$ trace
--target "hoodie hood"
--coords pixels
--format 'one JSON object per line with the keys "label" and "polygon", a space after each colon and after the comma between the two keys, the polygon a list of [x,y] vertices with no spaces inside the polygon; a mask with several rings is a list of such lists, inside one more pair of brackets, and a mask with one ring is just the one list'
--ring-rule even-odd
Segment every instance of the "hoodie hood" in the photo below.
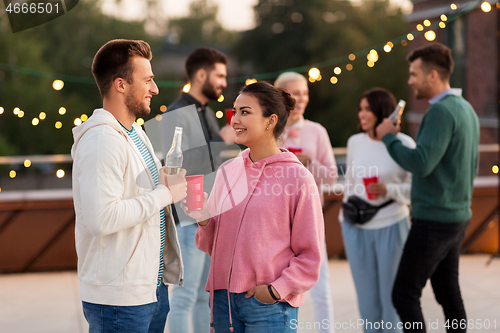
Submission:
{"label": "hoodie hood", "polygon": [[[77,146],[80,140],[86,132],[90,129],[94,127],[103,125],[107,125],[119,132],[126,137],[127,136],[117,119],[109,112],[101,108],[99,109],[95,109],[91,117],[81,125],[74,127],[72,131],[74,139],[74,143],[71,150],[71,154],[73,158]],[[134,123],[133,125],[134,129],[138,125]]]}

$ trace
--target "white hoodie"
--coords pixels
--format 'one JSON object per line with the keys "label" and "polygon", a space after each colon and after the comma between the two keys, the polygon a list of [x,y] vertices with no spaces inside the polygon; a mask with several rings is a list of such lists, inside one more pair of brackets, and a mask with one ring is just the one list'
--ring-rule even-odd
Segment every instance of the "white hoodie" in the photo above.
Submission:
{"label": "white hoodie", "polygon": [[[124,131],[114,116],[104,109],[96,109],[91,117],[83,124],[73,129],[74,143],[71,152],[73,160],[73,194],[76,217],[75,233],[81,300],[91,303],[124,306],[140,305],[155,302],[160,250],[160,210],[172,203],[172,197],[167,187],[163,185],[154,186],[153,180],[137,148]],[[166,236],[164,250],[164,260],[163,283],[177,284],[182,281],[182,264],[177,234],[171,215],[166,215]],[[135,130],[150,152],[158,168],[162,166],[156,157],[151,144],[141,127],[133,123]]]}

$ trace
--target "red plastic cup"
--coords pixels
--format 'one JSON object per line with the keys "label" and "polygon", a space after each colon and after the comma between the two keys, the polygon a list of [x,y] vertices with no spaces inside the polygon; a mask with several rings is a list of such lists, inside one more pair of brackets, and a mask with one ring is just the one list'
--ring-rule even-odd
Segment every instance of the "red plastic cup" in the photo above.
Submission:
{"label": "red plastic cup", "polygon": [[373,183],[375,184],[378,183],[378,176],[373,176],[375,177],[367,177],[363,178],[363,180],[368,199],[371,200],[373,200],[377,198],[377,194],[368,191],[368,186]]}
{"label": "red plastic cup", "polygon": [[300,147],[288,147],[288,149],[287,147],[288,151],[294,153],[296,155],[300,153],[302,153],[302,148]]}
{"label": "red plastic cup", "polygon": [[231,120],[233,116],[233,109],[229,108],[225,110],[227,121],[228,125],[231,125]]}
{"label": "red plastic cup", "polygon": [[193,176],[186,176],[187,188],[187,192],[186,203],[189,211],[198,211],[203,209],[203,175],[195,175]]}

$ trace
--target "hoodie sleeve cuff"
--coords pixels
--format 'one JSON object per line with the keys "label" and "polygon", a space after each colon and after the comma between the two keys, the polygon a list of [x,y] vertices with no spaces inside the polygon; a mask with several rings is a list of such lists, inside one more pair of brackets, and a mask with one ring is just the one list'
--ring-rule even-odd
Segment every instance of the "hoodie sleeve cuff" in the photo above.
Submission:
{"label": "hoodie sleeve cuff", "polygon": [[283,278],[279,278],[279,279],[271,283],[271,284],[276,290],[279,294],[281,300],[285,299],[290,293],[290,289],[289,288],[283,280]]}

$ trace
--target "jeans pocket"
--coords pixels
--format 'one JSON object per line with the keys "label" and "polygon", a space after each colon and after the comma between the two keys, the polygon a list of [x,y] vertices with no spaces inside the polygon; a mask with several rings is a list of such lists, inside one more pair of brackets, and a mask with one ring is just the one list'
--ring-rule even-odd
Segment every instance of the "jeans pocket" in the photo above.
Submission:
{"label": "jeans pocket", "polygon": [[277,301],[273,303],[266,303],[259,300],[255,297],[255,296],[254,294],[251,298],[252,299],[259,305],[263,306],[267,306],[274,305],[278,303],[278,301]]}

